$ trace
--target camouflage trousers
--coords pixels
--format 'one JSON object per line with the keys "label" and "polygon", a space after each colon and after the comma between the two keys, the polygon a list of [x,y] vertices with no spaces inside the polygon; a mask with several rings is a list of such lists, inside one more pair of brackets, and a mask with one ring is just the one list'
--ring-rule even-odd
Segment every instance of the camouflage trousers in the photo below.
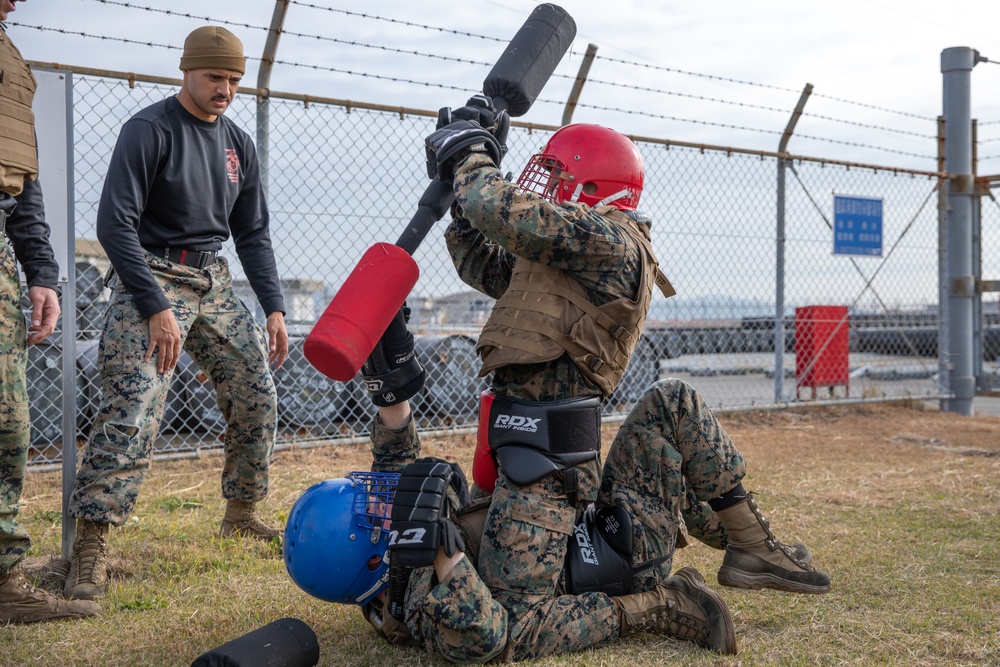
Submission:
{"label": "camouflage trousers", "polygon": [[636,575],[632,584],[635,591],[649,590],[670,575],[673,554],[684,522],[691,535],[717,548],[725,541],[725,533],[718,518],[706,503],[735,487],[746,474],[745,462],[730,438],[696,390],[682,380],[668,379],[654,383],[629,413],[615,437],[603,473],[597,506],[621,506],[632,514],[634,525],[634,566],[659,558],[666,559],[658,566]]}
{"label": "camouflage trousers", "polygon": [[[222,474],[222,493],[225,498],[256,502],[264,499],[268,490],[268,468],[276,433],[277,403],[274,383],[269,368],[264,333],[232,288],[228,265],[224,259],[204,269],[189,267],[147,254],[146,260],[170,304],[180,329],[184,349],[211,380],[227,426],[223,438],[225,459]],[[115,276],[110,283],[112,291],[100,344],[98,365],[102,380],[102,397],[68,508],[72,517],[121,526],[133,510],[140,487],[150,463],[173,373],[158,374],[155,354],[149,362],[143,360],[149,345],[148,322],[140,316],[131,295]]]}
{"label": "camouflage trousers", "polygon": [[[652,384],[625,419],[614,440],[602,471],[598,461],[578,469],[578,502],[572,505],[565,495],[560,474],[556,472],[527,487],[517,487],[501,472],[487,516],[477,568],[460,570],[448,583],[449,590],[463,590],[453,598],[434,587],[431,569],[416,572],[410,582],[407,620],[411,631],[424,646],[458,663],[494,655],[489,648],[503,644],[502,660],[525,660],[606,645],[619,637],[620,621],[613,601],[606,593],[567,594],[565,586],[565,556],[580,507],[591,499],[599,506],[619,505],[629,510],[634,522],[634,565],[661,558],[660,565],[634,575],[634,591],[647,591],[669,576],[680,525],[690,517],[691,525],[715,539],[718,520],[705,503],[736,486],[745,474],[744,460],[695,389],[676,379]],[[390,450],[408,458],[415,454],[402,437],[376,453],[385,467]],[[468,619],[468,633],[434,625],[439,618]],[[495,638],[506,633],[505,645]],[[434,613],[415,614],[422,608]]]}
{"label": "camouflage trousers", "polygon": [[0,234],[0,575],[6,574],[24,557],[30,545],[30,538],[17,522],[25,475],[30,438],[30,423],[26,376],[27,355],[25,322],[20,303],[21,290],[14,252],[4,235]]}

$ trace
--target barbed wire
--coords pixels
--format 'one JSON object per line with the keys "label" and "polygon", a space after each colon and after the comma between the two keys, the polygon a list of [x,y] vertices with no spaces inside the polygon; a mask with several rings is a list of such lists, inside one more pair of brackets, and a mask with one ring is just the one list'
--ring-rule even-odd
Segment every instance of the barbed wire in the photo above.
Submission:
{"label": "barbed wire", "polygon": [[[729,105],[738,107],[755,109],[784,114],[789,114],[791,110],[776,107],[740,102],[649,87],[625,84],[598,79],[588,78],[586,82],[626,88],[640,91],[651,92],[684,98]],[[935,139],[935,135],[927,134],[836,118],[828,116],[803,112],[803,116],[870,129],[922,138]]]}
{"label": "barbed wire", "polygon": [[[162,44],[155,42],[146,42],[136,39],[130,39],[127,37],[112,37],[108,35],[97,35],[77,30],[68,30],[64,28],[52,28],[42,25],[36,25],[29,23],[14,23],[18,28],[29,28],[43,32],[56,32],[62,35],[74,35],[91,39],[97,39],[108,42],[120,42],[123,44],[133,44],[139,46],[154,46],[163,49],[170,49],[174,51],[182,51],[184,47],[171,44]],[[251,56],[247,56],[247,60],[261,60]]]}
{"label": "barbed wire", "polygon": [[817,97],[859,107],[883,112],[901,116],[930,121],[936,121],[936,117],[924,116],[917,114],[889,109],[884,107],[846,99],[814,92],[813,95]]}
{"label": "barbed wire", "polygon": [[193,19],[218,24],[234,26],[265,31],[269,30],[269,26],[261,26],[212,17],[198,15],[166,9],[162,9],[119,0],[91,0],[101,4],[110,5],[173,16],[189,19]]}
{"label": "barbed wire", "polygon": [[[486,35],[337,8],[327,7],[300,0],[292,0],[292,3],[318,10],[414,27],[498,42],[507,40]],[[599,59],[640,68],[653,69],[713,80],[786,92],[800,92],[791,88],[714,75],[616,58],[600,55],[596,55]],[[475,61],[429,53],[371,44],[327,36],[283,30],[283,34],[306,38],[429,58],[489,67],[491,63]],[[121,0],[93,0],[99,3],[187,18],[213,22],[252,29],[268,31],[269,27],[255,25],[164,9],[155,8]],[[937,120],[933,118],[813,92],[816,97],[887,113],[924,120]],[[817,118],[877,130],[928,138],[934,136],[898,130],[891,128],[813,114],[805,114]],[[735,102],[677,94],[681,96],[739,106],[753,106]],[[640,87],[603,81],[607,85],[617,85],[624,88],[644,90]],[[576,77],[558,74],[553,76],[572,79]],[[785,109],[766,109],[787,114]]]}
{"label": "barbed wire", "polygon": [[481,91],[466,87],[447,84],[421,81],[399,77],[390,76],[320,65],[312,65],[308,64],[291,62],[280,60],[275,60],[274,63],[284,65],[330,72],[381,80],[418,85],[428,87],[459,91],[474,94]]}
{"label": "barbed wire", "polygon": [[[19,23],[12,23],[20,28],[34,29],[43,32],[55,32],[60,34],[80,36],[80,37],[96,39],[103,41],[113,41],[128,44],[143,46],[164,48],[172,50],[183,50],[183,47],[167,44],[163,44],[154,42],[137,40],[126,38],[92,34],[84,32],[17,22]],[[260,60],[259,58],[255,58],[248,56],[247,58],[251,60]]]}
{"label": "barbed wire", "polygon": [[[470,32],[337,8],[322,6],[301,0],[291,0],[291,4],[295,4],[314,9],[372,20],[385,22],[497,42],[506,43],[506,39]],[[712,80],[786,92],[797,93],[801,91],[791,88],[663,66],[611,57],[599,54],[594,57],[599,59],[640,68],[652,69]],[[159,9],[120,0],[93,0],[105,4],[115,5],[188,18],[194,18],[255,29],[267,30],[270,28],[206,17],[196,17],[190,14],[163,9]],[[880,106],[814,92],[814,96],[825,99],[891,114],[925,120],[937,120],[934,118],[908,112],[895,110]],[[292,32],[283,29],[283,33],[297,36],[348,44],[352,42],[326,36]],[[358,44],[363,46],[430,57],[441,57],[434,54],[419,53],[387,47],[375,47],[365,44]]]}
{"label": "barbed wire", "polygon": [[[437,83],[321,65],[315,65],[275,59],[274,63],[283,65],[408,84],[474,94],[480,91],[467,87]],[[675,121],[730,129],[769,134],[780,134],[779,131],[762,129],[716,122],[684,118],[650,112],[582,103],[577,103],[578,107]],[[17,23],[19,27],[102,40],[151,47],[163,48],[176,51],[184,47],[134,39],[92,34],[84,32],[23,23]],[[913,157],[933,159],[929,156],[872,145],[801,134],[795,136],[817,141],[868,149]],[[786,110],[730,102],[739,106],[747,106],[786,113]],[[878,126],[873,126],[824,117],[824,119],[878,129]],[[563,105],[562,101],[543,99],[537,99],[536,102]],[[98,2],[124,5],[129,3],[115,3],[111,0],[94,0]],[[901,131],[896,132],[921,137],[931,136]],[[659,91],[667,94],[688,95],[669,91]],[[261,58],[248,56],[248,60],[261,61]],[[724,101],[707,98],[706,101]]]}
{"label": "barbed wire", "polygon": [[[733,129],[758,133],[780,135],[783,131],[765,129],[686,118],[635,110],[586,104],[581,103],[576,106],[633,115],[639,115],[666,120]],[[799,133],[795,133],[794,137],[808,139],[830,143],[887,152],[907,156],[928,159],[936,159],[932,156],[914,153],[872,145],[821,137]],[[562,104],[561,102],[548,100],[535,100],[541,102]]]}
{"label": "barbed wire", "polygon": [[407,21],[336,8],[322,6],[299,0],[291,0],[291,4],[295,4],[315,9],[375,20],[381,21],[447,33],[463,36],[471,37],[503,43],[509,42],[509,39],[500,38],[463,31]]}
{"label": "barbed wire", "polygon": [[[719,76],[662,66],[597,55],[595,58],[643,68],[675,73],[732,83],[769,89],[785,92],[800,93],[801,91],[790,88]],[[871,109],[898,115],[925,120],[935,120],[935,119],[908,112],[897,111],[877,106],[813,92],[813,96],[824,98],[843,103],[855,105]]]}
{"label": "barbed wire", "polygon": [[[343,45],[360,47],[428,58],[489,67],[493,64],[485,61],[477,61],[438,54],[405,49],[338,38],[325,35],[298,32],[282,28],[281,33],[285,35],[320,41],[326,41]],[[270,31],[270,26],[261,26],[211,17],[156,8],[118,0],[92,0],[101,4],[114,5],[132,9],[136,9],[168,15],[226,25],[264,31]]]}

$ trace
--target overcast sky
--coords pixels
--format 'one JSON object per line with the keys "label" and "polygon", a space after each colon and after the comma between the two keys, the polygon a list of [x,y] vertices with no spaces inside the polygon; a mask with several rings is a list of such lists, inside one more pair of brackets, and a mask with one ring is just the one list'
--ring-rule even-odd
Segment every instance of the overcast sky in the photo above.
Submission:
{"label": "overcast sky", "polygon": [[[805,84],[815,86],[789,148],[793,153],[872,164],[933,169],[935,118],[942,110],[941,51],[950,47],[969,47],[1000,62],[1000,1],[951,0],[947,5],[927,0],[714,0],[567,0],[561,4],[577,23],[577,40],[534,106],[521,120],[556,125],[588,44],[597,45],[597,54],[573,121],[606,123],[628,134],[773,151]],[[270,86],[272,90],[426,109],[459,105],[480,86],[485,74],[537,3],[527,0],[398,1],[296,0],[288,9]],[[208,22],[225,25],[242,38],[249,61],[244,84],[255,87],[268,24],[276,7],[274,0],[128,0],[32,0],[18,4],[7,23],[14,41],[29,60],[175,77],[183,40],[190,30]],[[972,75],[972,112],[980,122],[982,173],[1000,172],[1000,66],[989,61],[976,66]]]}

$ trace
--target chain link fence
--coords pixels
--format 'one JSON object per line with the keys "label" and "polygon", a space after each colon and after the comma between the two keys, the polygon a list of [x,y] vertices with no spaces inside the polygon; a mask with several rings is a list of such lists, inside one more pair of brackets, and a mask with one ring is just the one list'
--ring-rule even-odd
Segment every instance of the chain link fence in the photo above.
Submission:
{"label": "chain link fence", "polygon": [[995,393],[1000,391],[1000,365],[996,364],[1000,356],[1000,281],[1000,252],[995,251],[1000,243],[1000,205],[993,191],[1000,183],[1000,176],[991,176],[980,181],[980,197],[978,203],[974,235],[978,237],[979,243],[973,242],[974,248],[980,248],[981,252],[976,261],[982,279],[993,284],[992,289],[983,293],[980,302],[979,335],[974,337],[980,344],[982,367],[977,374],[979,381],[978,391]]}
{"label": "chain link fence", "polygon": [[[938,227],[937,180],[926,175],[802,160],[787,164],[785,233],[779,244],[776,228],[778,157],[679,144],[646,138],[637,141],[647,166],[641,208],[653,217],[652,238],[662,266],[679,293],[669,301],[655,295],[645,334],[620,387],[604,408],[608,419],[621,418],[653,380],[670,375],[690,381],[720,410],[778,406],[814,399],[846,400],[933,399],[943,395],[937,380]],[[273,243],[285,293],[292,352],[283,367],[275,372],[281,424],[278,448],[364,439],[373,410],[359,382],[334,382],[313,369],[302,354],[303,339],[366,249],[376,242],[395,241],[408,223],[427,183],[422,139],[433,129],[437,112],[402,111],[312,100],[271,98],[268,102],[266,177]],[[121,124],[141,108],[176,93],[176,87],[77,73],[74,78],[76,281],[76,369],[78,444],[83,442],[100,399],[97,347],[107,295],[101,279],[109,263],[96,241],[95,218],[108,162]],[[493,303],[459,282],[441,237],[442,220],[413,254],[422,273],[409,299],[418,354],[428,372],[428,382],[413,404],[422,431],[457,430],[475,426],[479,395],[488,382],[477,377],[476,336]],[[223,423],[210,381],[185,353],[178,364],[157,445],[157,456],[182,455],[219,447]],[[39,465],[61,460],[61,336],[52,342],[29,350],[29,373],[33,430],[31,461]],[[881,258],[832,255],[832,193],[883,198],[885,250]],[[504,168],[517,172],[550,136],[552,128],[513,126]],[[256,138],[257,99],[241,93],[226,115]],[[263,325],[263,317],[238,261],[232,262],[237,289]],[[782,313],[777,312],[776,274],[784,270]],[[231,242],[222,253],[236,260]]]}

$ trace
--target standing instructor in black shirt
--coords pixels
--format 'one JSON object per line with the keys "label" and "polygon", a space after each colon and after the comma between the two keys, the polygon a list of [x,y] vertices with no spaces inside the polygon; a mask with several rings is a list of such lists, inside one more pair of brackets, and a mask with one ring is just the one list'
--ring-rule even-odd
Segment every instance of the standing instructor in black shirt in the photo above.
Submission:
{"label": "standing instructor in black shirt", "polygon": [[[78,522],[71,567],[64,591],[67,598],[102,598],[107,588],[106,550],[110,525],[122,526],[132,511],[151,456],[176,362],[183,347],[213,382],[219,406],[227,422],[222,487],[228,505],[219,533],[271,540],[281,533],[260,520],[255,507],[268,493],[268,466],[275,438],[277,410],[275,389],[268,362],[279,368],[289,352],[283,302],[269,232],[269,221],[255,149],[248,135],[223,115],[233,100],[246,67],[241,40],[223,27],[203,26],[187,36],[179,68],[185,73],[180,93],[137,112],[122,128],[110,163],[97,215],[97,234],[113,265],[106,282],[113,291],[98,356],[104,394],[77,477],[68,511]],[[266,336],[232,288],[229,266],[219,251],[230,235],[254,292],[267,315]]]}

